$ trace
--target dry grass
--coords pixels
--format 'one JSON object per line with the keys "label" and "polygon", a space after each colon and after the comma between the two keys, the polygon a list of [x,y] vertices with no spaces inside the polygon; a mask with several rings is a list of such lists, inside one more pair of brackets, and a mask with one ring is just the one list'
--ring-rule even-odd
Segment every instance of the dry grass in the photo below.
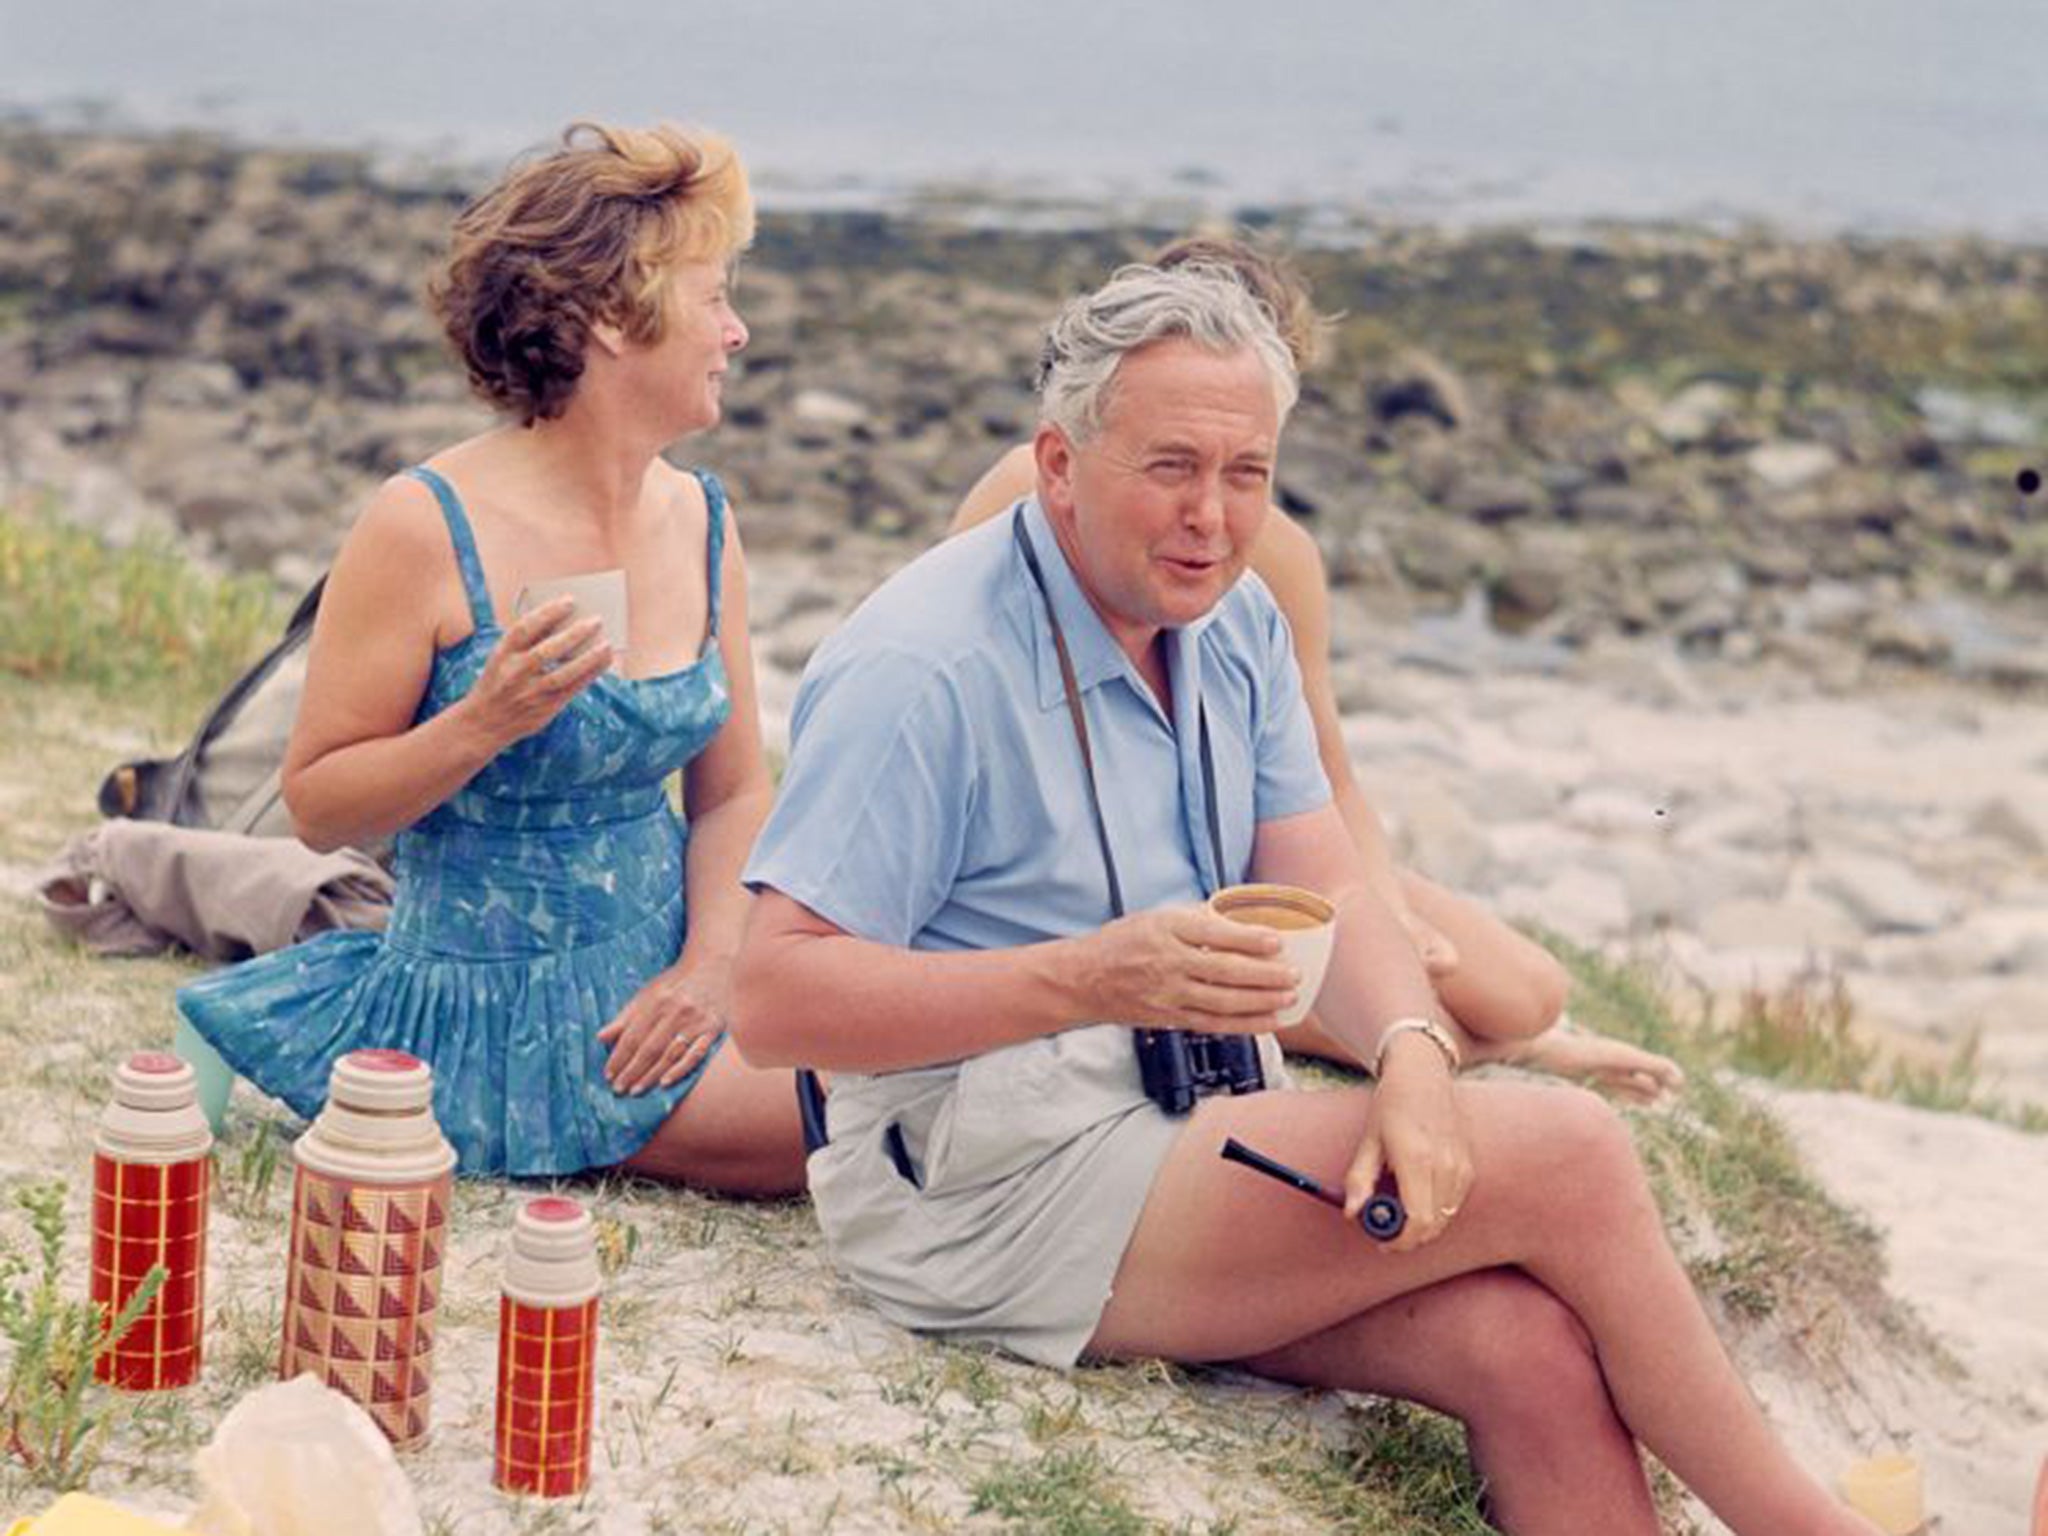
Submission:
{"label": "dry grass", "polygon": [[[1230,1373],[1132,1366],[1057,1375],[994,1354],[929,1345],[878,1321],[832,1273],[806,1206],[737,1204],[638,1182],[594,1178],[575,1187],[601,1213],[608,1280],[594,1486],[586,1498],[556,1506],[507,1500],[488,1487],[498,1242],[526,1186],[479,1180],[460,1185],[436,1363],[435,1438],[406,1462],[433,1532],[1103,1531],[1221,1533],[1333,1530],[1375,1536],[1466,1536],[1483,1528],[1456,1427],[1417,1410],[1282,1389]],[[72,1255],[83,1276],[84,1170],[110,1067],[122,1052],[169,1038],[172,988],[192,971],[182,960],[94,961],[60,944],[23,899],[28,871],[91,819],[90,792],[104,764],[145,744],[129,713],[87,685],[37,686],[0,676],[0,705],[18,725],[0,740],[0,871],[17,899],[0,904],[0,997],[14,1048],[0,1058],[0,1085],[24,1130],[0,1147],[0,1194],[51,1175],[71,1180]],[[190,1457],[230,1405],[274,1371],[292,1120],[240,1088],[217,1153],[207,1365],[200,1384],[181,1394],[126,1404],[91,1487],[140,1508],[175,1512],[191,1498]],[[44,1497],[11,1467],[0,1468],[0,1512],[39,1508]],[[1811,1216],[1806,1191],[1766,1179],[1755,1190],[1765,1207]],[[1672,1498],[1667,1529],[1690,1529]],[[1755,1324],[1730,1308],[1735,1336]],[[1700,1270],[1711,1293],[1729,1284]]]}

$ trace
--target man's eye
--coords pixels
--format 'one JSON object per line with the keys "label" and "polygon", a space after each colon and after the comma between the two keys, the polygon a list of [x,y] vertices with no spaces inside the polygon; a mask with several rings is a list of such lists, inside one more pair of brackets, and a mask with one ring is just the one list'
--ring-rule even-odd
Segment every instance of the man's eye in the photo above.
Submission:
{"label": "man's eye", "polygon": [[1183,476],[1191,472],[1192,467],[1188,460],[1181,459],[1163,459],[1153,461],[1149,468],[1151,473],[1162,477],[1175,478]]}
{"label": "man's eye", "polygon": [[1233,482],[1241,487],[1254,488],[1267,484],[1270,479],[1271,471],[1266,465],[1241,465],[1233,467],[1228,473]]}

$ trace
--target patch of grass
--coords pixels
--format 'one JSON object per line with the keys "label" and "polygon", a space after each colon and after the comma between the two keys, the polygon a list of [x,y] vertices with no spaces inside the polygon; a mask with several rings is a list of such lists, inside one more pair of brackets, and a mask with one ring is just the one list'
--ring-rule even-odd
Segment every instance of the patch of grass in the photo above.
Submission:
{"label": "patch of grass", "polygon": [[266,1117],[256,1121],[245,1137],[237,1134],[230,1159],[228,1144],[217,1144],[215,1152],[216,1183],[223,1206],[244,1219],[258,1220],[272,1213],[272,1195],[280,1190],[278,1172],[288,1162],[287,1139],[280,1122]]}
{"label": "patch of grass", "polygon": [[973,1485],[973,1513],[994,1513],[1007,1519],[1010,1529],[1030,1532],[1037,1536],[1144,1536],[1148,1524],[1117,1494],[1107,1463],[1093,1447],[1053,1450],[1028,1460],[1005,1464],[984,1476]]}
{"label": "patch of grass", "polygon": [[277,595],[269,581],[249,576],[211,578],[161,542],[116,549],[91,533],[65,524],[49,509],[0,504],[0,671],[41,682],[81,683],[102,694],[137,701],[144,709],[183,718],[197,712],[260,652],[279,624]]}
{"label": "patch of grass", "polygon": [[28,1253],[0,1246],[0,1332],[10,1344],[8,1370],[0,1407],[6,1454],[20,1461],[34,1484],[61,1492],[82,1487],[101,1456],[108,1433],[126,1405],[125,1398],[93,1383],[95,1366],[143,1316],[169,1273],[161,1265],[153,1265],[115,1313],[101,1303],[73,1298],[64,1260],[65,1186],[60,1182],[17,1189],[14,1203],[25,1213],[34,1242]]}
{"label": "patch of grass", "polygon": [[1756,986],[1744,991],[1733,1021],[1721,1034],[1727,1062],[1743,1072],[1799,1086],[1859,1090],[1869,1081],[1879,1051],[1855,1030],[1853,1004],[1840,973],[1809,972],[1775,993]]}
{"label": "patch of grass", "polygon": [[1275,1445],[1257,1459],[1260,1472],[1285,1486],[1315,1521],[1315,1528],[1350,1536],[1492,1536],[1483,1511],[1483,1489],[1468,1460],[1463,1429],[1452,1419],[1403,1403],[1375,1401],[1347,1408],[1347,1434],[1336,1444],[1304,1444],[1294,1438]]}
{"label": "patch of grass", "polygon": [[1973,1114],[2036,1133],[2048,1132],[2048,1107],[2012,1102],[1990,1091],[1983,1082],[1979,1038],[1974,1032],[1940,1060],[1916,1059],[1885,1051],[1857,1028],[1853,1002],[1839,973],[1813,967],[1775,990],[1753,987],[1741,994],[1731,1022],[1721,1025],[1709,1009],[1695,1031],[1716,1059],[1745,1073],[1802,1087],[1850,1091],[1940,1111]]}
{"label": "patch of grass", "polygon": [[1645,966],[1612,962],[1570,943],[1545,936],[1574,975],[1573,1014],[1592,1029],[1667,1053],[1688,1069],[1687,1091],[1668,1113],[1632,1115],[1636,1139],[1668,1225],[1682,1238],[1694,1284],[1738,1319],[1779,1318],[1804,1338],[1830,1333],[1812,1314],[1815,1297],[1853,1305],[1864,1320],[1903,1343],[1939,1353],[1923,1327],[1885,1293],[1882,1241],[1866,1221],[1831,1199],[1806,1171],[1782,1125],[1718,1072],[1732,1057],[1731,1036],[1748,1040],[1746,1059],[1775,1061],[1811,1073],[1837,1069],[1859,1058],[1841,1011],[1824,997],[1768,1009],[1736,1030],[1722,1031],[1710,1019],[1688,1028],[1668,1005],[1655,975]]}

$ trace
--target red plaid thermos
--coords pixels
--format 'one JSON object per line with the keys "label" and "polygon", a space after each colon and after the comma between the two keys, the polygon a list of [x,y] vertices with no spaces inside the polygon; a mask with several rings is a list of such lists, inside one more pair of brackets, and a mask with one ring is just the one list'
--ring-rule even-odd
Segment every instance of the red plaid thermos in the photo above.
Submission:
{"label": "red plaid thermos", "polygon": [[347,1053],[334,1064],[327,1104],[294,1149],[296,1171],[280,1365],[282,1379],[308,1372],[359,1402],[401,1450],[421,1441],[428,1434],[435,1318],[447,1237],[455,1155],[431,1113],[432,1076],[426,1064],[401,1050],[370,1049]]}
{"label": "red plaid thermos", "polygon": [[553,1195],[528,1201],[516,1216],[507,1255],[501,1303],[494,1482],[507,1491],[553,1497],[579,1494],[589,1481],[600,1282],[592,1218],[576,1200]]}
{"label": "red plaid thermos", "polygon": [[162,1287],[130,1331],[94,1364],[96,1379],[135,1391],[182,1387],[196,1379],[201,1362],[211,1134],[197,1102],[196,1080],[190,1065],[168,1052],[139,1052],[128,1057],[115,1072],[113,1099],[97,1127],[94,1162],[91,1297],[111,1321],[156,1264],[167,1270]]}

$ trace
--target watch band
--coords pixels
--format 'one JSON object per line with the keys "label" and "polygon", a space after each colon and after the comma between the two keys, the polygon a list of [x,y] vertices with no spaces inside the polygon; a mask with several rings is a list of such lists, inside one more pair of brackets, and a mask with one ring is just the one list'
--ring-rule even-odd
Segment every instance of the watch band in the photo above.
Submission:
{"label": "watch band", "polygon": [[1436,1020],[1420,1017],[1404,1017],[1395,1020],[1384,1029],[1377,1044],[1371,1073],[1376,1079],[1380,1077],[1386,1051],[1393,1040],[1403,1033],[1418,1033],[1430,1040],[1443,1055],[1453,1076],[1463,1067],[1461,1053],[1451,1034]]}

